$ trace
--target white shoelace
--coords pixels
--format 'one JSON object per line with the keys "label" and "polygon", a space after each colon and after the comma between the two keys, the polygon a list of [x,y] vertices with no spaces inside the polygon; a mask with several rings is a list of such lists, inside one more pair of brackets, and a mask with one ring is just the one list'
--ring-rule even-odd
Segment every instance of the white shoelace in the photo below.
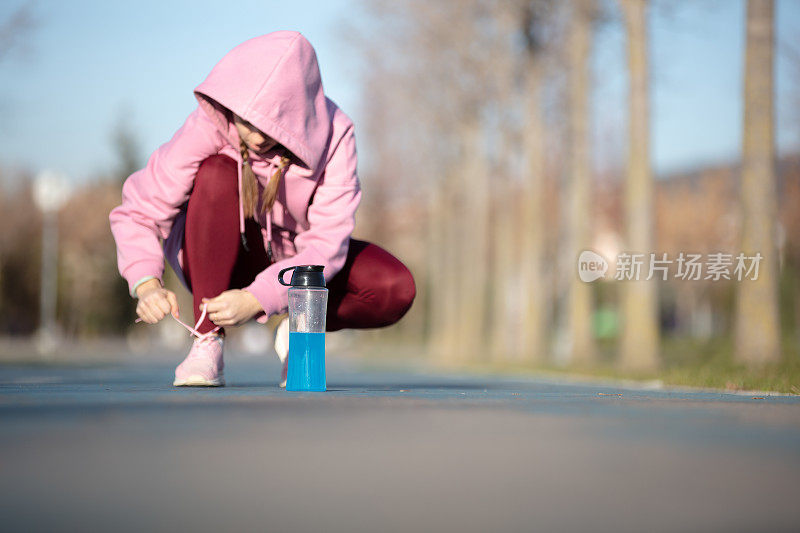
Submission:
{"label": "white shoelace", "polygon": [[[206,333],[200,333],[197,329],[207,315],[207,304],[203,304],[203,309],[200,317],[193,327],[185,323],[170,313],[170,316],[190,332],[190,335],[196,336],[198,340],[203,340],[215,333],[221,328],[218,326]],[[144,321],[140,318],[136,318],[135,323],[138,323]]]}

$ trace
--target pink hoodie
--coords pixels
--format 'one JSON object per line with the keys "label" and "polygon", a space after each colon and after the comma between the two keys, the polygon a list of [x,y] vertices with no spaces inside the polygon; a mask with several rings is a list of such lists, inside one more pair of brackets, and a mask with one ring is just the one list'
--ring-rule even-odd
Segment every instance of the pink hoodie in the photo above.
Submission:
{"label": "pink hoodie", "polygon": [[[266,249],[270,244],[277,261],[261,272],[246,290],[253,294],[266,312],[256,318],[263,323],[270,315],[287,310],[287,288],[277,282],[278,271],[291,265],[322,264],[328,281],[343,267],[361,193],[356,170],[356,149],[352,122],[323,92],[317,60],[311,44],[298,32],[280,31],[249,40],[230,51],[194,91],[199,104],[169,142],[155,150],[145,168],[132,174],[123,185],[122,204],[111,211],[109,219],[117,246],[119,270],[131,289],[145,277],[162,279],[166,257],[184,284],[182,249],[187,203],[198,167],[207,156],[224,153],[239,162],[240,200],[242,167],[237,129],[226,117],[224,109],[233,111],[292,152],[291,163],[280,184],[276,201],[270,213],[257,216]],[[280,162],[280,146],[261,156],[251,151],[250,158],[261,192]],[[244,214],[239,201],[240,232],[244,227]]]}

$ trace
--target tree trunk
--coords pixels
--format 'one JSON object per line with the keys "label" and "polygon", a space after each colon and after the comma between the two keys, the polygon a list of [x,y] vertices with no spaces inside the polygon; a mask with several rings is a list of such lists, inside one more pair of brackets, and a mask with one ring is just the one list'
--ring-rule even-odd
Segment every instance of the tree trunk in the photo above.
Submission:
{"label": "tree trunk", "polygon": [[461,286],[457,292],[460,303],[460,318],[459,349],[465,357],[486,359],[487,335],[488,270],[489,262],[489,238],[488,227],[490,207],[490,197],[489,180],[482,131],[479,120],[475,117],[464,125],[464,169],[459,180],[459,186],[464,198],[462,216],[455,221],[462,241],[460,247],[461,257],[457,268],[461,274]]}
{"label": "tree trunk", "polygon": [[491,338],[490,351],[493,358],[499,360],[514,360],[518,358],[517,332],[520,326],[519,315],[519,302],[520,280],[518,276],[523,274],[516,251],[516,232],[520,230],[516,217],[517,209],[513,187],[510,177],[506,176],[495,176],[493,190],[495,197],[494,221],[492,234],[493,250],[493,259],[490,280],[492,288]]}
{"label": "tree trunk", "polygon": [[438,268],[433,271],[429,282],[434,289],[434,315],[431,321],[434,336],[439,353],[445,361],[456,362],[463,360],[463,354],[460,350],[459,336],[460,332],[460,308],[461,302],[459,295],[463,270],[459,268],[460,256],[460,243],[458,226],[460,218],[458,182],[451,170],[441,185],[438,205],[433,207],[439,215],[437,219],[441,242],[441,249],[436,251],[439,257]]}
{"label": "tree trunk", "polygon": [[596,352],[592,331],[592,293],[590,285],[581,281],[577,275],[577,260],[581,251],[587,249],[590,243],[589,221],[591,214],[590,193],[591,189],[588,132],[589,60],[591,29],[590,9],[592,5],[592,0],[573,0],[568,44],[569,66],[569,141],[568,181],[566,189],[566,239],[564,267],[569,276],[565,306],[565,323],[568,336],[567,350],[572,362],[579,365],[590,365],[596,362]]}
{"label": "tree trunk", "polygon": [[743,280],[737,283],[738,291],[736,314],[736,359],[754,365],[780,360],[780,335],[777,282],[777,253],[775,240],[776,206],[774,155],[773,53],[774,49],[774,0],[749,0],[747,6],[747,32],[744,89],[744,127],[741,193],[742,226],[740,251],[749,256],[761,253],[758,280]]}
{"label": "tree trunk", "polygon": [[520,330],[520,344],[522,352],[530,361],[544,362],[546,355],[546,328],[548,303],[552,295],[549,285],[545,279],[544,260],[545,256],[545,228],[549,226],[545,216],[545,206],[544,202],[545,188],[544,129],[541,96],[543,77],[543,71],[540,60],[531,59],[525,72],[527,109],[524,133],[524,146],[527,156],[528,173],[524,182],[524,199],[522,213],[522,238],[521,253],[522,259],[520,263],[523,267],[521,279],[522,307],[522,326]]}
{"label": "tree trunk", "polygon": [[448,213],[444,192],[446,182],[442,180],[433,183],[431,193],[428,198],[427,209],[428,213],[427,240],[426,245],[428,266],[425,279],[426,307],[426,318],[428,326],[427,339],[428,353],[437,357],[442,356],[445,350],[444,341],[444,335],[446,324],[444,312],[445,294],[446,287],[438,273],[446,271],[445,236],[444,224]]}
{"label": "tree trunk", "polygon": [[[621,0],[626,22],[628,45],[629,91],[629,149],[625,203],[627,248],[634,252],[645,254],[654,253],[654,189],[649,156],[649,113],[647,43],[647,0]],[[658,308],[658,279],[646,280],[648,272],[642,272],[641,279],[621,282],[623,323],[620,366],[633,370],[653,370],[659,366],[658,348],[659,343]]]}

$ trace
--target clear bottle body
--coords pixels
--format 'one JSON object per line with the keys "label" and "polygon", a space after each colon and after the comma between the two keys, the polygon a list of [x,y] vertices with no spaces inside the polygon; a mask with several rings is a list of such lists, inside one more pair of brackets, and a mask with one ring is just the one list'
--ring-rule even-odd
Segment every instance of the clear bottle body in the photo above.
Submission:
{"label": "clear bottle body", "polygon": [[328,289],[320,287],[291,287],[288,292],[289,308],[289,358],[286,391],[326,391],[325,353],[325,321],[327,310]]}

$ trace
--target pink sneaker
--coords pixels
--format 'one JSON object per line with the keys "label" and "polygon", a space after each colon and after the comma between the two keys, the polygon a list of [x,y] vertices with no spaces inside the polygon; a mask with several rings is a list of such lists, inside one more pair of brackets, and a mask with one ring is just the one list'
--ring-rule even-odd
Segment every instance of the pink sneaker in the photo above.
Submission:
{"label": "pink sneaker", "polygon": [[218,335],[213,334],[201,339],[196,339],[186,359],[176,368],[173,386],[196,386],[219,387],[225,384],[223,372],[224,365],[223,358],[223,350],[224,338]]}

